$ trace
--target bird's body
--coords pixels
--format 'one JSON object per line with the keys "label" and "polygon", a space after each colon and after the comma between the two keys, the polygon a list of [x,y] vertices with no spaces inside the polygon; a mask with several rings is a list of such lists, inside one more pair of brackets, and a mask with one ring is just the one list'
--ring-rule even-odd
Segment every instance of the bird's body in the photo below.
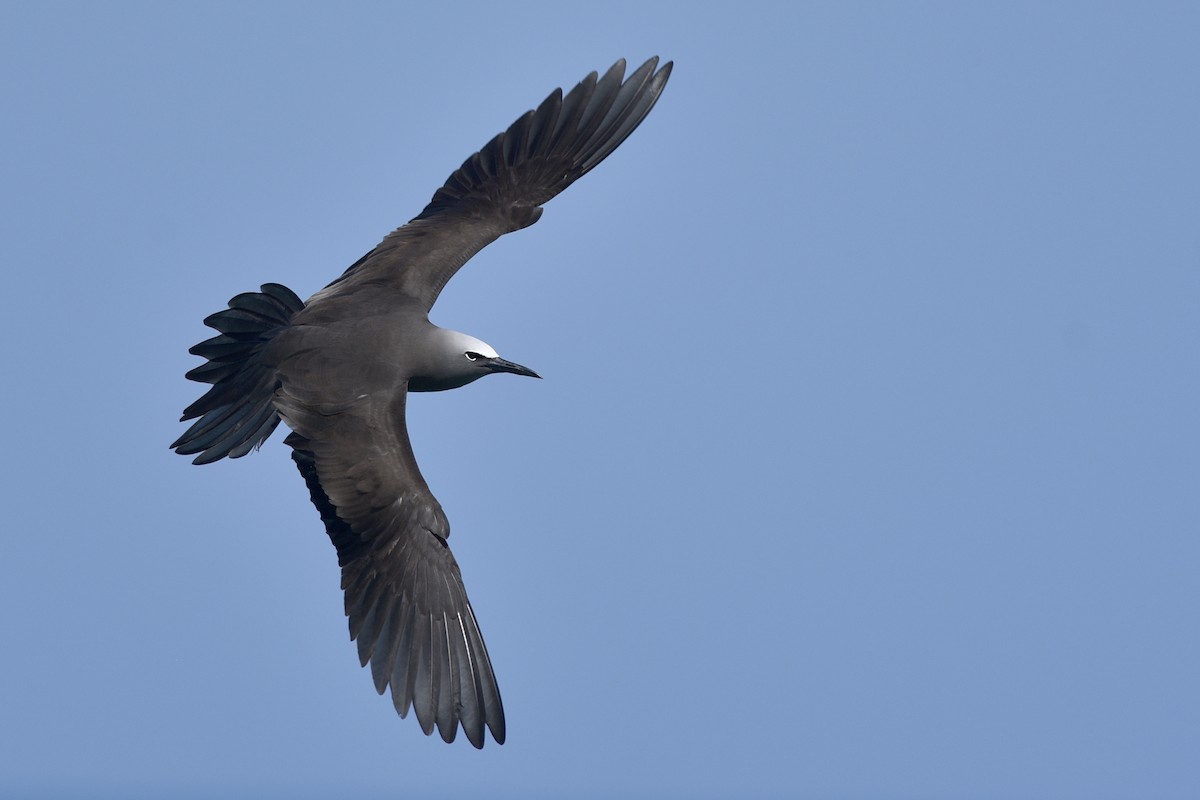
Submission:
{"label": "bird's body", "polygon": [[494,674],[449,544],[450,524],[419,470],[410,445],[405,418],[407,392],[451,390],[498,371],[537,377],[532,370],[501,358],[491,346],[471,336],[432,325],[427,315],[444,285],[471,256],[503,234],[535,223],[542,205],[609,155],[644,120],[664,87],[672,65],[650,60],[623,81],[623,60],[601,77],[591,74],[564,97],[558,90],[463,163],[419,216],[397,230],[306,303],[278,283],[232,298],[229,308],[204,320],[221,334],[191,348],[209,361],[187,376],[214,386],[184,412],[183,419],[200,418],[171,446],[201,464],[244,455],[265,441],[281,419],[293,430],[286,440],[339,556],[351,633],[380,693],[389,687],[401,717],[412,707],[427,735],[436,726],[445,741],[453,741],[460,724],[471,743],[482,748],[485,725],[499,744],[505,739],[504,715]]}

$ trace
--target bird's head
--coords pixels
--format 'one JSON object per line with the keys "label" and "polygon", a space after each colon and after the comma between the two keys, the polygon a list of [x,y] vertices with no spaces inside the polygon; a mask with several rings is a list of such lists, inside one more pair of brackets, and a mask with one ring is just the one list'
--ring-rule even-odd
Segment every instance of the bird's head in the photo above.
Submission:
{"label": "bird's head", "polygon": [[505,372],[529,377],[540,378],[533,370],[500,357],[493,347],[476,338],[450,329],[436,328],[428,343],[426,353],[429,357],[420,374],[411,376],[409,383],[409,391],[439,391],[461,387],[489,374]]}

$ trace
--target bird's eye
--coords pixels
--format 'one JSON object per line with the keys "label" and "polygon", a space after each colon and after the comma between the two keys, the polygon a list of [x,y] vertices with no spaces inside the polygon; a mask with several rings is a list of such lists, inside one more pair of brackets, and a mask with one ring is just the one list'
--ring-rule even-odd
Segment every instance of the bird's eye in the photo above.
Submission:
{"label": "bird's eye", "polygon": [[466,351],[465,355],[468,360],[473,362],[477,360],[483,356],[475,352],[471,351]]}

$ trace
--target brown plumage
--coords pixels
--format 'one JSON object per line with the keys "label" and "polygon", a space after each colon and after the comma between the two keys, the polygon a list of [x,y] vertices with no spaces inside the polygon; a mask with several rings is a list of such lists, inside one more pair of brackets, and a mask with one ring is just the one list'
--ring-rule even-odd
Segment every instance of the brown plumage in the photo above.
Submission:
{"label": "brown plumage", "polygon": [[537,377],[533,371],[504,359],[482,340],[430,324],[427,314],[447,281],[478,251],[502,235],[537,222],[544,204],[607,157],[644,120],[665,86],[672,67],[652,58],[624,79],[623,59],[599,77],[593,72],[564,96],[559,89],[462,163],[417,217],[392,233],[332,283],[305,302],[278,283],[232,298],[228,308],[204,320],[220,334],[190,349],[209,361],[187,375],[213,387],[184,411],[183,420],[198,419],[171,447],[201,463],[240,457],[263,443],[281,419],[294,431],[285,439],[338,554],[351,634],[380,694],[390,687],[394,704],[402,717],[413,707],[423,730],[453,741],[460,725],[474,747],[483,747],[485,726],[499,744],[505,740],[504,713],[491,663],[447,540],[451,531],[445,514],[420,473],[407,434],[405,411],[407,392],[453,389],[497,371]]}

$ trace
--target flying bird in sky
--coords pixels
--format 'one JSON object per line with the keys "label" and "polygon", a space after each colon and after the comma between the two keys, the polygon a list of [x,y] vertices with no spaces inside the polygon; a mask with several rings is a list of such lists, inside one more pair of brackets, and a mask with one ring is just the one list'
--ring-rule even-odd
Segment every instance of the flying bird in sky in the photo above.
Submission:
{"label": "flying bird in sky", "polygon": [[398,229],[305,303],[279,283],[231,298],[228,308],[203,320],[220,334],[190,348],[208,362],[187,373],[187,377],[213,386],[183,412],[182,420],[198,419],[171,447],[200,464],[240,457],[261,445],[282,419],[293,431],[285,440],[338,554],[350,631],[381,695],[388,687],[401,718],[413,707],[423,731],[453,742],[460,725],[474,747],[483,747],[485,725],[497,743],[505,742],[504,712],[492,666],[448,541],[450,529],[445,513],[422,477],[410,445],[405,418],[407,392],[455,389],[494,372],[539,377],[533,370],[500,357],[490,345],[470,335],[432,325],[427,315],[445,284],[473,255],[502,235],[535,224],[547,202],[610,155],[648,115],[666,85],[673,64],[659,65],[655,56],[624,78],[625,62],[619,59],[601,78],[592,73],[565,95],[559,89],[472,155],[447,180],[419,215]]}

